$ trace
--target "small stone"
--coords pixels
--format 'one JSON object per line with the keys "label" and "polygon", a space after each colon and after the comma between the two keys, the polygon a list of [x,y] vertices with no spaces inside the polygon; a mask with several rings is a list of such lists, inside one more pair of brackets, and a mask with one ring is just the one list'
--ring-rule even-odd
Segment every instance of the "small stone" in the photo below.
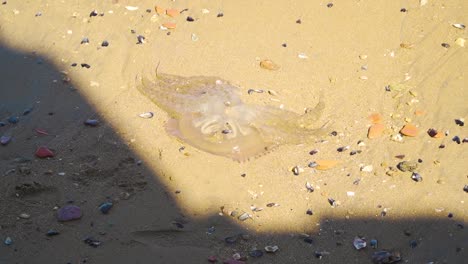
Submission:
{"label": "small stone", "polygon": [[105,40],[101,43],[102,48],[103,47],[108,47],[109,46],[109,42]]}
{"label": "small stone", "polygon": [[456,23],[452,24],[452,26],[458,29],[464,29],[467,27],[463,24],[459,23]]}
{"label": "small stone", "polygon": [[339,164],[339,161],[335,160],[318,160],[315,162],[319,165],[315,168],[318,170],[327,170],[332,168]]}
{"label": "small stone", "polygon": [[308,192],[314,192],[314,188],[311,183],[307,182],[306,182],[305,186]]}
{"label": "small stone", "polygon": [[369,173],[373,171],[373,166],[371,165],[367,165],[362,167],[359,169],[363,172],[367,172]]}
{"label": "small stone", "polygon": [[58,221],[63,222],[70,221],[74,220],[79,219],[82,217],[82,212],[80,207],[73,205],[69,205],[62,207],[58,210],[57,215],[57,217]]}
{"label": "small stone", "polygon": [[351,147],[349,146],[343,146],[345,147],[341,147],[337,148],[338,153],[339,152],[343,152],[349,149]]}
{"label": "small stone", "polygon": [[461,119],[455,119],[455,124],[462,127],[464,126],[464,119],[460,118]]}
{"label": "small stone", "polygon": [[328,198],[328,200],[329,204],[333,207],[335,207],[337,204],[336,200],[335,200],[332,198]]}
{"label": "small stone", "polygon": [[369,243],[372,248],[375,249],[378,247],[378,241],[375,239],[370,240],[370,243]]}
{"label": "small stone", "polygon": [[465,47],[466,39],[459,37],[461,38],[457,38],[455,41],[455,45],[456,44],[461,47]]}
{"label": "small stone", "polygon": [[296,22],[297,24],[301,24],[302,23],[301,19],[297,19]]}
{"label": "small stone", "polygon": [[404,172],[408,171],[411,172],[415,171],[418,167],[418,163],[409,161],[403,161],[399,163],[398,162],[397,167],[398,169]]}
{"label": "small stone", "polygon": [[427,132],[428,135],[433,138],[442,138],[444,137],[444,133],[440,132],[439,133],[436,129],[430,128]]}
{"label": "small stone", "polygon": [[279,247],[275,245],[267,245],[269,246],[265,246],[265,248],[264,248],[267,253],[274,253],[279,250]]}
{"label": "small stone", "polygon": [[408,122],[400,131],[400,133],[406,136],[410,137],[414,137],[418,135],[418,129],[413,125],[409,123]]}
{"label": "small stone", "polygon": [[137,38],[137,44],[143,44],[147,41],[145,41],[145,37],[141,35],[138,35]]}
{"label": "small stone", "polygon": [[461,144],[461,140],[459,136],[454,136],[452,139],[452,141],[458,143],[456,144]]}
{"label": "small stone", "polygon": [[36,151],[35,154],[38,158],[43,158],[54,157],[55,155],[50,149],[44,146],[40,146]]}
{"label": "small stone", "polygon": [[464,192],[468,193],[468,184],[464,186],[463,189]]}
{"label": "small stone", "polygon": [[237,234],[236,236],[227,237],[223,240],[228,244],[232,244],[236,243],[239,237]]}
{"label": "small stone", "polygon": [[299,53],[298,56],[299,59],[308,59],[308,56],[304,53]]}
{"label": "small stone", "polygon": [[87,68],[88,69],[92,67],[88,64],[86,63],[82,63],[80,64],[82,68]]}
{"label": "small stone", "polygon": [[262,257],[263,256],[263,252],[260,250],[256,249],[254,250],[253,250],[249,252],[249,256],[256,258]]}
{"label": "small stone", "polygon": [[358,250],[359,250],[366,247],[367,243],[366,242],[363,238],[357,237],[355,237],[353,242],[353,246]]}
{"label": "small stone", "polygon": [[88,119],[83,123],[87,126],[95,127],[99,125],[99,120],[95,119]]}
{"label": "small stone", "polygon": [[101,242],[98,240],[92,237],[88,237],[83,240],[85,244],[86,244],[90,246],[96,248],[101,245]]}
{"label": "small stone", "polygon": [[333,3],[328,3],[327,6],[328,8],[332,8],[333,7]]}
{"label": "small stone", "polygon": [[318,153],[319,151],[315,149],[313,151],[312,149],[309,153],[310,155],[314,155]]}
{"label": "small stone", "polygon": [[0,144],[3,145],[7,145],[11,140],[11,136],[1,136],[0,139]]}
{"label": "small stone", "polygon": [[146,113],[139,114],[139,117],[143,118],[148,119],[152,118],[154,115],[154,113],[152,112],[144,112]]}
{"label": "small stone", "polygon": [[89,44],[89,39],[86,37],[84,37],[81,41],[80,45],[81,44]]}
{"label": "small stone", "polygon": [[441,46],[448,49],[449,47],[450,49],[450,44],[446,43],[441,43]]}
{"label": "small stone", "polygon": [[416,182],[421,182],[423,180],[421,175],[419,173],[413,172],[411,178]]}
{"label": "small stone", "polygon": [[190,16],[189,15],[186,19],[186,21],[190,22],[194,22],[196,20]]}
{"label": "small stone", "polygon": [[246,213],[241,214],[238,218],[240,221],[244,221],[252,217],[251,216],[251,215],[245,212]]}
{"label": "small stone", "polygon": [[91,17],[98,16],[98,12],[96,10],[92,10],[94,11],[91,11],[89,16]]}
{"label": "small stone", "polygon": [[309,244],[313,244],[313,239],[309,237],[307,237],[303,239],[303,241]]}
{"label": "small stone", "polygon": [[99,210],[104,214],[108,214],[108,213],[113,206],[113,203],[109,202],[106,202],[104,203],[99,206]]}
{"label": "small stone", "polygon": [[55,236],[60,234],[60,232],[52,229],[50,230],[48,230],[46,234],[46,236],[51,237],[51,236]]}
{"label": "small stone", "polygon": [[24,219],[29,219],[30,217],[30,215],[26,213],[21,213],[19,216],[19,218]]}
{"label": "small stone", "polygon": [[298,176],[300,173],[304,171],[304,169],[297,166],[295,166],[290,170],[292,171],[294,175]]}
{"label": "small stone", "polygon": [[279,70],[279,65],[278,65],[272,61],[267,59],[260,61],[260,67],[264,69],[276,71],[277,70]]}
{"label": "small stone", "polygon": [[8,246],[12,245],[13,243],[13,241],[11,237],[6,237],[4,241],[4,244]]}
{"label": "small stone", "polygon": [[19,117],[15,116],[12,116],[8,118],[7,121],[11,124],[17,124],[19,121]]}
{"label": "small stone", "polygon": [[307,209],[306,214],[312,216],[313,215],[313,211],[311,209]]}

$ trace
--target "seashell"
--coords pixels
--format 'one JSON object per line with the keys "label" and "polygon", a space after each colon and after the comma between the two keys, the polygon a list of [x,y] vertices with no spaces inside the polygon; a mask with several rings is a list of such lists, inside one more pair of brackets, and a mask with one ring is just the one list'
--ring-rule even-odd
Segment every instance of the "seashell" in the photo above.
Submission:
{"label": "seashell", "polygon": [[152,118],[154,115],[154,113],[152,112],[144,112],[146,113],[139,114],[139,117],[143,118],[148,119]]}
{"label": "seashell", "polygon": [[279,247],[275,245],[267,245],[269,246],[265,246],[265,248],[264,248],[267,253],[274,253],[279,250]]}
{"label": "seashell", "polygon": [[457,23],[452,24],[453,27],[460,29],[464,29],[467,27],[463,24]]}
{"label": "seashell", "polygon": [[408,122],[400,131],[400,133],[406,136],[413,137],[417,136],[418,135],[418,131],[417,127],[409,123]]}
{"label": "seashell", "polygon": [[54,157],[55,155],[50,149],[44,146],[41,146],[36,150],[35,155],[40,158]]}
{"label": "seashell", "polygon": [[272,61],[267,59],[260,61],[260,64],[259,64],[261,68],[269,70],[278,70],[280,68],[279,65],[278,65]]}
{"label": "seashell", "polygon": [[353,242],[353,246],[358,250],[359,250],[366,247],[367,244],[365,240],[361,238],[357,237],[355,237]]}
{"label": "seashell", "polygon": [[315,189],[314,188],[311,183],[307,182],[306,182],[305,186],[308,192],[314,192]]}
{"label": "seashell", "polygon": [[125,6],[126,9],[130,11],[135,11],[139,9],[139,7],[135,6]]}
{"label": "seashell", "polygon": [[251,215],[245,212],[246,213],[241,214],[238,218],[239,219],[237,220],[244,221],[252,217]]}

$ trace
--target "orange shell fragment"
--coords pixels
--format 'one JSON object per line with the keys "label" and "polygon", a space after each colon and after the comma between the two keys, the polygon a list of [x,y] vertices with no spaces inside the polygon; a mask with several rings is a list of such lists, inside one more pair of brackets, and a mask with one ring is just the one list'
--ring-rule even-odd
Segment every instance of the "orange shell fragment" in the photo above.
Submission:
{"label": "orange shell fragment", "polygon": [[374,139],[380,137],[382,134],[385,128],[386,127],[382,124],[373,124],[373,125],[369,127],[368,133],[367,137],[370,139]]}
{"label": "orange shell fragment", "polygon": [[406,136],[410,137],[414,137],[418,135],[418,128],[415,126],[409,123],[408,122],[400,131],[400,133]]}
{"label": "orange shell fragment", "polygon": [[176,23],[168,22],[167,23],[163,23],[162,26],[168,29],[175,29],[176,27]]}
{"label": "orange shell fragment", "polygon": [[178,10],[174,9],[167,9],[166,11],[166,15],[170,16],[171,17],[176,17],[181,13]]}
{"label": "orange shell fragment", "polygon": [[318,160],[315,162],[319,165],[315,168],[318,170],[327,170],[332,168],[339,164],[339,161],[337,160]]}

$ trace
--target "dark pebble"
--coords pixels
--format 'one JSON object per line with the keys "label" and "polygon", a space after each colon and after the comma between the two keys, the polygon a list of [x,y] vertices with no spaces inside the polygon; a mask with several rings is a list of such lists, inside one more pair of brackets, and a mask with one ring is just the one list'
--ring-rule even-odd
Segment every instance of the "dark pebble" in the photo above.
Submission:
{"label": "dark pebble", "polygon": [[461,144],[461,140],[459,136],[456,136],[452,138],[452,141],[456,142],[457,144]]}
{"label": "dark pebble", "polygon": [[468,138],[465,137],[462,141],[462,143],[468,143]]}
{"label": "dark pebble", "polygon": [[453,217],[453,213],[449,213],[448,216],[448,218],[452,218]]}
{"label": "dark pebble", "polygon": [[91,12],[89,16],[92,17],[99,15],[97,14],[99,13],[95,10],[91,11]]}
{"label": "dark pebble", "polygon": [[19,122],[19,117],[13,116],[12,116],[8,118],[7,121],[12,124],[15,124]]}
{"label": "dark pebble", "polygon": [[3,1],[2,4],[2,5],[6,5],[7,3],[7,1]]}
{"label": "dark pebble", "polygon": [[77,63],[72,63],[71,65],[72,67],[76,67],[77,65]]}
{"label": "dark pebble", "polygon": [[468,193],[468,184],[464,186],[463,190]]}
{"label": "dark pebble", "polygon": [[31,108],[28,108],[23,111],[23,114],[24,116],[27,115],[32,112],[33,108],[32,110],[32,106]]}
{"label": "dark pebble", "polygon": [[138,35],[137,38],[137,44],[141,44],[145,43],[145,37],[141,35]]}
{"label": "dark pebble", "polygon": [[308,165],[308,167],[313,168],[317,167],[319,165],[315,162],[310,162]]}
{"label": "dark pebble", "polygon": [[430,128],[427,132],[427,134],[431,137],[433,137],[437,135],[438,131],[432,128]]}
{"label": "dark pebble", "polygon": [[313,149],[315,150],[311,150],[309,153],[310,155],[314,155],[318,153],[320,151]]}
{"label": "dark pebble", "polygon": [[102,48],[103,47],[108,47],[109,46],[109,42],[105,40],[101,43]]}
{"label": "dark pebble", "polygon": [[464,121],[460,119],[455,119],[455,124],[459,126],[464,126]]}
{"label": "dark pebble", "polygon": [[303,241],[309,244],[313,244],[313,239],[309,237],[307,237],[303,239]]}
{"label": "dark pebble", "polygon": [[301,19],[300,19],[296,20],[297,25],[298,24],[301,24],[302,23]]}
{"label": "dark pebble", "polygon": [[416,248],[418,246],[418,242],[415,240],[411,240],[409,244],[410,246],[410,248]]}
{"label": "dark pebble", "polygon": [[80,43],[81,44],[88,44],[89,43],[89,39],[86,37],[82,39]]}
{"label": "dark pebble", "polygon": [[446,43],[441,43],[441,46],[445,48],[450,48],[450,44]]}
{"label": "dark pebble", "polygon": [[327,6],[328,8],[332,8],[333,7],[333,3],[328,3]]}
{"label": "dark pebble", "polygon": [[336,201],[332,198],[328,198],[328,201],[331,206],[335,206],[336,205]]}
{"label": "dark pebble", "polygon": [[132,29],[129,31],[133,34],[137,33],[136,32],[136,30]]}
{"label": "dark pebble", "polygon": [[313,211],[310,209],[309,208],[306,212],[307,215],[313,215]]}
{"label": "dark pebble", "polygon": [[440,150],[441,149],[445,148],[445,146],[446,145],[442,144],[440,145],[439,146]]}
{"label": "dark pebble", "polygon": [[59,209],[57,213],[57,219],[62,222],[74,220],[79,219],[82,217],[82,213],[80,207],[73,205],[68,205]]}
{"label": "dark pebble", "polygon": [[239,236],[235,235],[237,236],[226,237],[224,240],[227,244],[233,244],[237,242]]}
{"label": "dark pebble", "polygon": [[83,63],[82,62],[81,67],[89,69],[91,66],[89,64]]}
{"label": "dark pebble", "polygon": [[419,173],[413,172],[411,178],[416,182],[421,182],[423,179],[421,175]]}
{"label": "dark pebble", "polygon": [[6,123],[4,122],[0,122],[0,127],[2,127],[6,126]]}
{"label": "dark pebble", "polygon": [[246,177],[246,173],[242,173],[241,176],[242,177]]}
{"label": "dark pebble", "polygon": [[218,12],[217,17],[223,17],[225,15],[223,13],[219,13]]}
{"label": "dark pebble", "polygon": [[150,9],[146,9],[147,14],[148,13],[151,13],[153,11]]}
{"label": "dark pebble", "polygon": [[263,252],[262,251],[257,249],[258,250],[253,250],[249,252],[249,256],[256,258],[262,257],[263,256]]}
{"label": "dark pebble", "polygon": [[83,123],[87,126],[96,127],[99,123],[99,121],[95,119],[88,119]]}
{"label": "dark pebble", "polygon": [[323,253],[319,251],[315,251],[314,254],[314,256],[318,259],[322,259],[323,255]]}
{"label": "dark pebble", "polygon": [[39,17],[43,15],[42,14],[41,12],[37,12],[35,15],[35,17]]}
{"label": "dark pebble", "polygon": [[402,8],[401,7],[400,12],[407,12],[407,9],[406,8]]}
{"label": "dark pebble", "polygon": [[423,161],[423,160],[419,158],[418,161],[418,163],[422,163]]}
{"label": "dark pebble", "polygon": [[391,88],[390,85],[386,85],[388,86],[385,86],[385,91],[390,92],[391,92]]}
{"label": "dark pebble", "polygon": [[347,147],[340,147],[336,149],[338,150],[336,151],[341,152],[345,151],[349,148]]}
{"label": "dark pebble", "polygon": [[92,237],[88,237],[83,240],[85,244],[86,244],[92,247],[97,248],[99,245],[100,247],[101,242],[99,240],[95,239]]}
{"label": "dark pebble", "polygon": [[186,18],[186,21],[190,22],[194,22],[195,21],[194,18],[193,18],[189,16]]}
{"label": "dark pebble", "polygon": [[329,134],[332,136],[337,136],[338,134],[338,132],[337,131],[333,131]]}
{"label": "dark pebble", "polygon": [[55,236],[60,234],[61,233],[55,230],[51,229],[52,230],[47,231],[46,236],[51,237],[51,236]]}
{"label": "dark pebble", "polygon": [[107,214],[113,206],[113,203],[110,202],[106,202],[102,204],[99,207],[99,209],[103,214]]}
{"label": "dark pebble", "polygon": [[362,152],[361,150],[356,150],[358,151],[352,151],[351,150],[350,155],[354,155],[358,154]]}

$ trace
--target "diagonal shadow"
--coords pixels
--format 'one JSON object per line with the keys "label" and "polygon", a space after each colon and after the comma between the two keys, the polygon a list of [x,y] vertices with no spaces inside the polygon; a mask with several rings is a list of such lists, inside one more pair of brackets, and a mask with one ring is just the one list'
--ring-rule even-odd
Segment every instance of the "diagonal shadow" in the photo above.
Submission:
{"label": "diagonal shadow", "polygon": [[[267,245],[279,245],[280,251],[257,258],[248,256],[247,263],[370,263],[372,254],[376,249],[368,248],[358,251],[353,248],[352,241],[357,235],[379,240],[378,249],[398,249],[407,263],[464,263],[468,257],[466,247],[468,240],[464,222],[458,222],[446,217],[435,218],[417,217],[410,219],[395,219],[381,216],[340,218],[333,215],[323,216],[318,227],[312,226],[303,229],[312,239],[306,243],[301,233],[258,233],[243,227],[234,217],[214,215],[198,218],[188,217],[173,199],[177,194],[170,193],[152,169],[139,162],[144,159],[133,151],[109,123],[105,121],[80,93],[80,88],[42,55],[21,53],[4,46],[0,50],[0,117],[2,122],[11,116],[19,116],[19,123],[0,126],[0,135],[13,136],[10,144],[0,147],[0,166],[2,175],[0,179],[0,238],[11,237],[13,244],[0,246],[0,263],[206,263],[209,255],[216,255],[220,260],[229,258],[237,252],[246,257],[253,248],[263,249]],[[64,223],[57,222],[54,207],[72,204],[80,206],[84,213],[80,220]],[[44,144],[57,154],[54,158],[42,160],[33,156],[36,148]],[[108,215],[102,215],[97,206],[106,201],[113,201],[114,207]],[[82,241],[90,236],[102,242],[98,248],[91,247]],[[82,124],[88,118],[98,119],[101,123],[96,127],[88,127]],[[45,236],[49,230],[59,231],[57,236]],[[226,243],[224,238],[233,236],[232,244]],[[32,109],[29,114],[23,115],[25,109]],[[49,135],[38,133],[37,129],[47,132]],[[25,213],[31,217],[19,216]]]}

